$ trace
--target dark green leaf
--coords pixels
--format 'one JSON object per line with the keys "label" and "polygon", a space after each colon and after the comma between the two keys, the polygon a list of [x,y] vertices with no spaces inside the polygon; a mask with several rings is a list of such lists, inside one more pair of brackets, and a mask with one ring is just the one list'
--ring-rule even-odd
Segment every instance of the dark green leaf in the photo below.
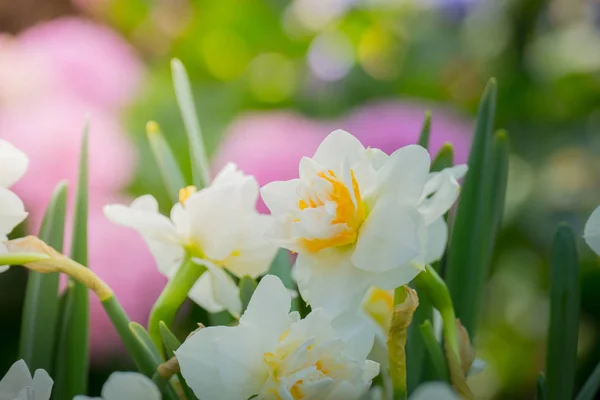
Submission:
{"label": "dark green leaf", "polygon": [[[80,283],[74,282],[73,290],[66,293],[68,297],[72,295],[73,299],[66,299],[65,307],[71,307],[62,314],[70,319],[64,322],[67,328],[65,334],[64,349],[58,349],[57,357],[64,357],[65,362],[60,364],[67,371],[56,371],[63,380],[56,379],[55,386],[60,398],[70,399],[77,395],[86,394],[87,390],[89,363],[89,310],[88,288]],[[87,236],[88,214],[88,123],[86,123],[83,134],[80,155],[78,185],[75,201],[72,234],[71,251],[71,258],[83,265],[87,265]]]}
{"label": "dark green leaf", "polygon": [[595,399],[597,394],[600,387],[600,361],[580,391],[576,399],[577,400],[591,400]]}
{"label": "dark green leaf", "polygon": [[576,368],[577,345],[578,341],[579,307],[580,298],[579,291],[579,264],[575,240],[571,229],[565,225],[560,225],[554,239],[551,252],[550,269],[550,321],[548,334],[546,364],[546,381],[548,400],[564,400],[572,398]]}
{"label": "dark green leaf", "polygon": [[417,291],[419,298],[419,304],[413,316],[413,320],[408,329],[408,333],[406,349],[407,363],[407,383],[409,395],[421,383],[425,367],[427,361],[426,354],[427,350],[419,327],[427,320],[432,320],[433,316],[433,308],[427,291],[423,288],[415,281],[410,284]]}
{"label": "dark green leaf", "polygon": [[255,280],[249,276],[245,276],[241,278],[239,283],[240,295],[240,299],[242,303],[242,313],[245,311],[255,290],[256,290],[257,284],[256,280]]}
{"label": "dark green leaf", "polygon": [[[55,346],[58,321],[59,303],[58,289],[59,283],[59,273],[43,274],[29,270],[22,322],[20,345],[20,356],[27,364],[31,370],[43,369],[52,374],[52,362]],[[61,182],[55,189],[43,219],[39,236],[45,242],[57,250],[62,252],[63,244],[68,186],[66,182]]]}
{"label": "dark green leaf", "polygon": [[536,384],[536,400],[546,400],[547,398],[546,384],[544,375],[541,372],[538,376]]}
{"label": "dark green leaf", "polygon": [[464,180],[448,251],[446,268],[446,278],[451,294],[456,313],[471,336],[475,335],[482,302],[485,283],[487,278],[495,234],[504,200],[506,181],[506,176],[508,147],[505,133],[492,134],[496,97],[496,84],[494,80],[490,80],[480,104],[472,148],[469,158],[469,170]]}
{"label": "dark green leaf", "polygon": [[423,147],[427,149],[429,146],[429,142],[431,127],[431,113],[428,109],[425,113],[424,121],[422,127],[418,141],[418,144]]}
{"label": "dark green leaf", "polygon": [[437,172],[442,170],[453,166],[453,146],[449,143],[445,143],[440,149],[436,156],[433,160],[430,169],[431,172]]}
{"label": "dark green leaf", "polygon": [[433,365],[439,379],[448,382],[449,380],[449,374],[446,362],[442,348],[435,338],[433,327],[430,321],[428,319],[420,325],[420,332],[422,336],[423,342],[428,351],[430,359]]}
{"label": "dark green leaf", "polygon": [[173,203],[177,203],[179,200],[178,194],[180,189],[186,186],[185,180],[176,159],[162,133],[158,124],[153,121],[149,121],[146,126],[147,135],[152,151],[168,193]]}

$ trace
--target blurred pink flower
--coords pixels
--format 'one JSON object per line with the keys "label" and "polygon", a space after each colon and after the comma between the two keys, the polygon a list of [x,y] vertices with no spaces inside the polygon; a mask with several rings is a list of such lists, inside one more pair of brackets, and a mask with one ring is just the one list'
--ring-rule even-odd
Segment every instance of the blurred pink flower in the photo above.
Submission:
{"label": "blurred pink flower", "polygon": [[[235,162],[247,173],[255,175],[261,185],[276,180],[287,180],[298,176],[298,164],[302,156],[312,156],[320,143],[328,133],[335,129],[344,129],[358,137],[364,145],[382,149],[389,154],[403,146],[417,142],[427,106],[409,102],[383,101],[360,107],[339,121],[315,121],[289,111],[279,111],[263,113],[252,113],[244,115],[235,120],[229,128],[214,160],[216,172],[229,161]],[[444,142],[451,142],[455,150],[455,163],[466,162],[470,144],[471,124],[466,120],[447,110],[435,107],[432,110],[432,127],[430,139],[430,150],[435,154]],[[258,206],[262,212],[268,211],[260,199]]]}

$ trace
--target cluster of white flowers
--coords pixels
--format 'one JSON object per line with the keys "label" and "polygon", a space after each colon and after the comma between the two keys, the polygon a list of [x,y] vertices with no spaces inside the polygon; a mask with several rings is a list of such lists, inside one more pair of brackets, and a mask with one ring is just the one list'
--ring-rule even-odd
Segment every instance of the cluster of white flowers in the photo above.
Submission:
{"label": "cluster of white flowers", "polygon": [[[446,247],[448,233],[444,217],[459,195],[459,181],[466,171],[466,166],[458,166],[434,173],[430,173],[430,155],[418,145],[403,147],[389,156],[378,149],[365,148],[352,134],[336,130],[323,141],[313,158],[302,158],[298,179],[267,184],[260,191],[256,179],[241,172],[232,164],[227,165],[208,186],[200,190],[190,187],[181,190],[179,203],[174,205],[168,218],[160,213],[156,199],[149,195],[138,198],[130,206],[106,205],[105,214],[113,222],[137,230],[145,240],[163,274],[172,279],[185,260],[205,267],[206,271],[190,290],[189,297],[211,313],[226,310],[240,321],[235,327],[219,326],[204,328],[188,338],[176,353],[185,381],[200,399],[356,399],[365,394],[379,371],[379,363],[369,359],[377,329],[386,332],[393,304],[390,290],[408,283],[430,263],[440,258]],[[7,188],[23,174],[27,165],[27,157],[6,143],[0,141],[0,240],[27,216],[19,199]],[[290,312],[291,295],[277,276],[265,275],[279,246],[298,254],[293,274],[301,296],[314,310],[302,320],[297,312]],[[157,399],[161,396],[151,381],[137,373],[114,373],[105,385],[102,394],[104,399]],[[28,377],[9,387],[0,381],[0,397],[43,400],[48,398],[52,382],[47,375],[32,380],[24,363],[14,364]],[[261,279],[243,316],[239,289],[234,279],[246,276]],[[259,192],[272,215],[260,215],[255,208]],[[365,311],[377,324],[365,323]],[[453,395],[451,389],[443,388],[448,398]]]}

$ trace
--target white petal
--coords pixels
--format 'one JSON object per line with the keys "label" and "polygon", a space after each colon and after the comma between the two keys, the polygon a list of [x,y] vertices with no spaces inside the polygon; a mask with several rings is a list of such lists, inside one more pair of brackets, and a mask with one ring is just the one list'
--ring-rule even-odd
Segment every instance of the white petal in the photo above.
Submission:
{"label": "white petal", "polygon": [[171,220],[177,233],[179,237],[186,238],[191,237],[191,230],[190,217],[187,211],[183,205],[178,202],[172,207],[170,215]]}
{"label": "white petal", "polygon": [[411,261],[397,268],[373,275],[372,280],[374,286],[384,290],[392,290],[400,286],[407,284],[413,280],[417,275],[423,271],[424,265],[420,263],[416,263]]}
{"label": "white petal", "polygon": [[239,170],[236,164],[230,162],[223,168],[211,183],[211,187],[215,187],[225,185],[231,185],[239,187],[241,190],[241,202],[243,207],[249,210],[254,210],[256,206],[256,202],[259,194],[259,188],[258,183],[255,177],[250,175],[246,175],[243,171]]}
{"label": "white petal", "polygon": [[449,168],[444,169],[444,171],[448,171],[456,180],[460,180],[461,179],[465,176],[468,171],[468,165],[464,164],[460,164]]}
{"label": "white petal", "polygon": [[136,372],[113,372],[110,376],[102,388],[102,396],[104,400],[160,400],[161,396],[160,392],[152,380],[141,374]]}
{"label": "white petal", "polygon": [[[333,322],[333,326],[336,330],[336,334],[345,342],[344,352],[351,358],[355,360],[363,360],[367,358],[373,346],[375,334],[373,327],[364,317],[364,314],[358,311],[352,310],[337,317]],[[377,363],[377,370],[379,370],[379,366]]]}
{"label": "white petal", "polygon": [[29,161],[26,155],[21,151],[8,142],[0,139],[0,187],[8,188],[19,180],[25,173],[27,169]]}
{"label": "white petal", "polygon": [[392,154],[378,172],[378,191],[382,194],[391,194],[395,196],[399,196],[401,203],[409,205],[416,205],[421,198],[422,192],[429,175],[430,161],[429,153],[423,147],[416,145],[410,145],[399,149]]}
{"label": "white petal", "polygon": [[5,399],[9,399],[16,398],[23,388],[32,386],[33,382],[30,372],[24,360],[19,360],[12,365],[0,382],[0,398]]}
{"label": "white petal", "polygon": [[251,327],[241,325],[236,327],[225,327],[221,326],[204,328],[187,339],[175,353],[177,357],[185,381],[198,397],[203,400],[246,399],[259,392],[267,377],[267,371],[263,361],[264,349],[259,346],[261,332]]}
{"label": "white petal", "polygon": [[24,205],[18,196],[9,190],[2,187],[0,187],[0,236],[4,236],[8,234],[28,216],[27,212],[25,212]]}
{"label": "white petal", "polygon": [[380,364],[374,361],[370,360],[366,360],[364,365],[363,368],[363,379],[368,382],[375,378],[379,373],[380,371]]}
{"label": "white petal", "polygon": [[207,258],[214,260],[223,260],[235,250],[239,235],[240,222],[248,210],[242,206],[242,187],[230,183],[218,186],[205,188],[191,196],[185,203],[185,207],[188,212],[191,223],[192,236],[198,243]]}
{"label": "white petal", "polygon": [[443,171],[428,180],[427,187],[423,194],[434,193],[423,200],[419,206],[419,211],[425,218],[426,224],[429,224],[445,214],[452,206],[459,196],[460,188],[458,183],[449,171]]}
{"label": "white petal", "polygon": [[285,214],[291,211],[298,210],[298,201],[299,203],[298,188],[300,183],[300,179],[293,179],[286,181],[276,181],[267,184],[260,189],[261,196],[264,202],[269,209],[272,215],[277,216]]}
{"label": "white petal", "polygon": [[411,207],[398,205],[393,198],[387,197],[378,202],[362,226],[351,261],[359,268],[367,271],[382,272],[394,269],[417,257],[421,252],[422,243],[419,234],[425,227],[422,215]]}
{"label": "white petal", "polygon": [[257,213],[247,217],[245,222],[241,228],[239,243],[234,254],[230,255],[224,263],[225,267],[236,276],[240,277],[248,275],[254,278],[264,274],[269,268],[276,254],[278,247],[265,239],[265,232],[274,221],[274,217],[267,215],[261,215]]}
{"label": "white petal", "polygon": [[340,130],[336,130],[328,135],[321,144],[312,158],[315,161],[326,169],[338,170],[345,160],[352,166],[359,161],[364,154],[365,148],[358,139],[346,131]]}
{"label": "white petal", "polygon": [[440,259],[445,251],[448,237],[448,227],[443,217],[440,217],[427,227],[427,251],[424,259],[425,263],[429,264]]}
{"label": "white petal", "polygon": [[584,238],[589,247],[600,256],[600,206],[593,211],[586,223],[584,230]]}
{"label": "white petal", "polygon": [[231,313],[234,317],[239,317],[241,310],[241,301],[239,295],[239,289],[231,277],[221,268],[206,260],[194,258],[193,261],[205,266],[208,270],[203,274],[209,276],[215,302],[221,305]]}
{"label": "white petal", "polygon": [[35,370],[32,387],[33,386],[35,393],[35,400],[49,400],[50,398],[53,385],[53,380],[46,371],[42,369]]}
{"label": "white petal", "polygon": [[333,317],[345,311],[358,308],[367,290],[371,285],[372,274],[363,270],[356,268],[349,259],[349,255],[334,255],[317,259],[299,254],[292,272],[299,288],[300,293],[303,299],[314,308],[319,307],[325,308]]}
{"label": "white petal", "polygon": [[448,384],[440,382],[432,382],[423,384],[416,388],[409,400],[460,400],[460,398],[452,389]]}
{"label": "white petal", "polygon": [[189,298],[192,300],[205,310],[211,313],[216,313],[225,310],[224,306],[215,300],[211,277],[209,273],[204,273],[193,286],[188,293]]}
{"label": "white petal", "polygon": [[276,342],[280,334],[284,332],[285,328],[288,323],[288,318],[291,302],[291,296],[279,278],[273,275],[266,275],[259,283],[252,297],[244,314],[240,320],[240,325],[251,326],[261,331],[263,336],[261,340],[266,345],[272,342]]}

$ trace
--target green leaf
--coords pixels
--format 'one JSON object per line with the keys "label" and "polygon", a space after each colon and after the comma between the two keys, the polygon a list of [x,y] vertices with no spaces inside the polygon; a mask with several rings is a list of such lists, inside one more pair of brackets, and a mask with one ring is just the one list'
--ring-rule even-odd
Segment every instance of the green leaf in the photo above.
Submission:
{"label": "green leaf", "polygon": [[546,381],[548,400],[556,400],[571,399],[573,395],[577,351],[580,297],[579,292],[579,261],[574,237],[570,227],[561,224],[555,235],[551,251],[550,268],[550,321],[548,334],[546,364]]}
{"label": "green leaf", "polygon": [[245,311],[255,290],[256,290],[257,284],[256,280],[247,275],[242,277],[239,283],[240,295],[242,306],[242,313]]}
{"label": "green leaf", "polygon": [[[297,288],[295,282],[292,277],[292,264],[290,258],[290,253],[288,250],[281,248],[278,251],[267,273],[279,277],[285,287],[297,293]],[[293,299],[291,309],[293,311],[297,311],[300,309],[303,302],[299,296]],[[303,316],[307,315],[301,313]]]}
{"label": "green leaf", "polygon": [[181,61],[174,58],[171,62],[173,81],[177,100],[188,137],[192,162],[192,173],[194,185],[199,189],[210,184],[210,169],[203,141],[199,120],[196,113],[195,106],[190,83],[186,70]]}
{"label": "green leaf", "polygon": [[428,320],[433,319],[433,308],[428,294],[425,288],[423,288],[416,282],[412,282],[410,286],[417,291],[419,298],[419,304],[413,316],[413,320],[408,329],[408,333],[406,349],[407,359],[407,385],[409,395],[422,382],[427,360],[426,354],[427,349],[420,330],[420,326]]}
{"label": "green leaf", "polygon": [[443,351],[440,345],[436,340],[432,324],[429,320],[427,320],[420,325],[420,331],[423,341],[435,370],[439,379],[444,381],[449,382],[449,373]]}
{"label": "green leaf", "polygon": [[133,334],[137,341],[145,348],[146,348],[149,355],[153,361],[155,365],[160,365],[164,360],[164,359],[157,348],[154,344],[148,332],[142,325],[136,322],[129,322],[129,329]]}
{"label": "green leaf", "polygon": [[56,340],[56,351],[54,361],[54,366],[53,370],[55,370],[53,392],[53,399],[61,399],[70,397],[65,397],[68,389],[69,379],[68,375],[69,371],[67,354],[69,337],[68,338],[69,328],[75,298],[73,294],[75,283],[74,281],[68,280],[67,287],[59,299],[59,321],[58,334]]}
{"label": "green leaf", "polygon": [[502,210],[506,187],[506,171],[508,164],[508,146],[505,132],[492,135],[496,96],[496,84],[494,80],[490,80],[482,98],[478,114],[473,143],[469,159],[469,170],[464,180],[448,251],[446,270],[446,280],[451,293],[456,313],[471,336],[475,336],[484,293],[485,282],[487,278],[495,236]]}
{"label": "green leaf", "polygon": [[[72,295],[73,299],[66,299],[65,307],[71,308],[62,315],[69,318],[66,325],[64,349],[58,348],[57,357],[64,358],[65,362],[60,364],[66,371],[56,371],[61,380],[57,379],[55,383],[58,398],[70,399],[77,395],[87,393],[89,362],[89,309],[88,288],[80,283],[74,282],[73,290],[68,292],[67,297]],[[83,265],[87,265],[87,236],[88,214],[88,136],[89,126],[86,121],[83,133],[80,156],[78,184],[74,209],[71,249],[71,259]]]}
{"label": "green leaf", "polygon": [[580,391],[576,399],[577,400],[591,400],[595,399],[597,394],[600,387],[600,361]]}
{"label": "green leaf", "polygon": [[[20,356],[27,364],[31,370],[43,369],[52,374],[52,362],[55,346],[58,321],[59,303],[58,289],[59,285],[59,273],[43,274],[29,270],[23,313],[20,341]],[[45,242],[57,250],[62,252],[64,235],[68,186],[66,182],[61,182],[55,189],[43,219],[39,236]]]}
{"label": "green leaf", "polygon": [[[161,321],[159,325],[160,329],[161,336],[169,359],[174,356],[174,352],[178,349],[181,343],[174,334],[173,334],[165,323]],[[196,398],[192,391],[187,384],[184,379],[180,371],[177,375],[182,389],[185,395],[185,399],[192,400]]]}
{"label": "green leaf", "polygon": [[160,320],[159,327],[162,341],[166,350],[167,358],[173,357],[174,351],[178,349],[181,343],[164,322]]}
{"label": "green leaf", "polygon": [[424,121],[422,127],[418,141],[418,144],[423,147],[427,149],[429,147],[429,143],[431,127],[431,113],[428,109],[425,113]]}
{"label": "green leaf", "polygon": [[444,143],[433,160],[430,169],[431,172],[437,172],[442,170],[446,168],[449,168],[453,166],[453,157],[454,157],[452,144],[448,143]]}
{"label": "green leaf", "polygon": [[536,400],[546,400],[548,396],[547,395],[545,378],[543,374],[541,372],[538,376],[536,384]]}
{"label": "green leaf", "polygon": [[179,200],[178,194],[180,189],[186,186],[185,180],[176,159],[162,133],[158,124],[153,121],[149,121],[146,126],[147,135],[152,151],[168,193],[173,203],[177,203]]}
{"label": "green leaf", "polygon": [[173,322],[177,312],[187,298],[190,290],[200,277],[206,271],[206,267],[197,264],[187,259],[182,264],[173,277],[170,279],[158,298],[151,311],[148,324],[148,329],[153,342],[156,348],[162,353],[162,340],[159,325],[161,321],[170,326]]}

